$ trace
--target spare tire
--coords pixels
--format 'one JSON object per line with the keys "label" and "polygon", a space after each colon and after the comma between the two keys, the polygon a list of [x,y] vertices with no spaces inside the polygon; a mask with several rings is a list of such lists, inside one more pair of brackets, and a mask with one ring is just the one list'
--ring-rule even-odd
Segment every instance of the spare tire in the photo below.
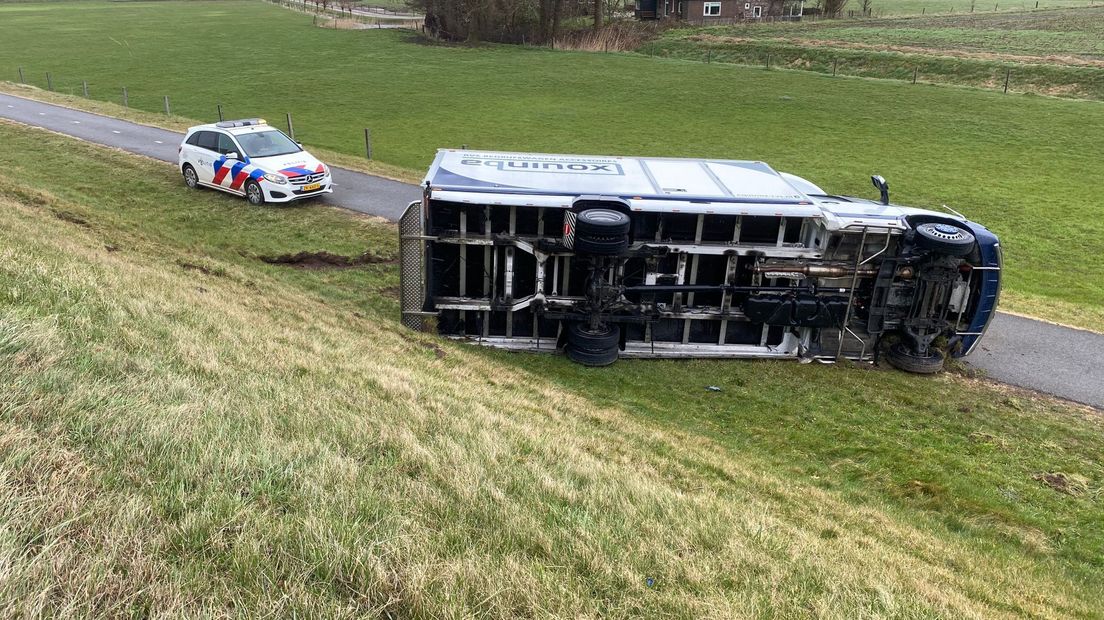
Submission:
{"label": "spare tire", "polygon": [[966,256],[973,250],[975,243],[975,238],[972,233],[958,226],[943,222],[928,222],[919,225],[915,228],[917,244],[921,247],[937,253],[958,257]]}
{"label": "spare tire", "polygon": [[943,369],[945,358],[941,353],[933,349],[929,350],[928,354],[922,355],[916,352],[904,342],[897,342],[890,346],[886,352],[886,359],[893,366],[903,371],[920,374],[934,374],[939,372]]}
{"label": "spare tire", "polygon": [[609,256],[621,254],[628,248],[629,242],[628,234],[631,223],[629,216],[623,213],[609,209],[588,209],[578,214],[575,226],[574,250],[578,253]]}

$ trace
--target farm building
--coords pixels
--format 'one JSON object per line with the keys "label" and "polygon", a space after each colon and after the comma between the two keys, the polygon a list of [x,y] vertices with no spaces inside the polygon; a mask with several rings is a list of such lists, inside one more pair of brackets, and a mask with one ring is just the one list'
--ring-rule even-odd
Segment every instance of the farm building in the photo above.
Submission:
{"label": "farm building", "polygon": [[637,0],[635,13],[637,18],[642,20],[663,19],[677,19],[699,24],[722,23],[741,21],[763,20],[800,19],[804,2],[800,0]]}

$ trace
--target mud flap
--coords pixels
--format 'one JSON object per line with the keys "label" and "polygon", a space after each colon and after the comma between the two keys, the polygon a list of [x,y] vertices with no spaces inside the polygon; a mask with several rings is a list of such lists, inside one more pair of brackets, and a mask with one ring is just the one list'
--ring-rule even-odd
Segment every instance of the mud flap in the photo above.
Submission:
{"label": "mud flap", "polygon": [[419,331],[424,330],[426,313],[423,311],[426,297],[425,276],[425,261],[424,220],[421,200],[410,204],[399,221],[400,243],[400,297],[402,317],[401,322],[405,327]]}

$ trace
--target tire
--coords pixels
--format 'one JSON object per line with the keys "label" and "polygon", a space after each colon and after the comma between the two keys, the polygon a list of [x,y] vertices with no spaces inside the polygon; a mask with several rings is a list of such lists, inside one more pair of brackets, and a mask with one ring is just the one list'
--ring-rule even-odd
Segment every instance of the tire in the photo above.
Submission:
{"label": "tire", "polygon": [[182,169],[182,174],[186,186],[190,189],[196,189],[199,187],[198,176],[193,166],[189,164],[185,164]]}
{"label": "tire", "polygon": [[579,349],[569,344],[565,350],[567,357],[577,363],[590,367],[597,367],[608,366],[617,360],[618,356],[618,349],[614,347],[604,351],[590,351]]}
{"label": "tire", "polygon": [[969,232],[958,226],[942,222],[927,222],[916,227],[916,242],[921,247],[937,253],[957,257],[967,256],[973,249],[975,245],[975,237]]}
{"label": "tire", "polygon": [[263,191],[257,182],[249,179],[244,186],[247,201],[254,206],[261,206],[265,203]]}
{"label": "tire", "polygon": [[623,213],[608,209],[588,209],[578,214],[575,227],[574,249],[576,253],[608,256],[621,254],[627,250],[629,243],[628,234],[631,222],[629,217]]}
{"label": "tire", "polygon": [[886,359],[894,367],[907,372],[919,374],[934,374],[940,372],[943,368],[945,360],[944,355],[932,349],[926,356],[919,355],[905,343],[899,342],[890,346],[886,353]]}
{"label": "tire", "polygon": [[592,332],[586,322],[573,322],[568,324],[567,341],[570,346],[579,350],[595,352],[602,352],[618,348],[620,339],[620,329],[617,325],[607,326],[604,331]]}

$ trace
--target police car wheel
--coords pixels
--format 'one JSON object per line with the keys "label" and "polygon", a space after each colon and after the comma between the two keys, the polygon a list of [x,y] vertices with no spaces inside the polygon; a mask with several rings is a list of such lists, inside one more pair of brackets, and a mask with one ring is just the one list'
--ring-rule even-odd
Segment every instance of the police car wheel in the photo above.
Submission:
{"label": "police car wheel", "polygon": [[263,192],[259,184],[251,180],[246,183],[245,188],[246,198],[251,205],[258,206],[265,204]]}
{"label": "police car wheel", "polygon": [[193,189],[198,188],[198,177],[194,168],[189,164],[185,164],[182,172],[185,183],[188,188]]}

